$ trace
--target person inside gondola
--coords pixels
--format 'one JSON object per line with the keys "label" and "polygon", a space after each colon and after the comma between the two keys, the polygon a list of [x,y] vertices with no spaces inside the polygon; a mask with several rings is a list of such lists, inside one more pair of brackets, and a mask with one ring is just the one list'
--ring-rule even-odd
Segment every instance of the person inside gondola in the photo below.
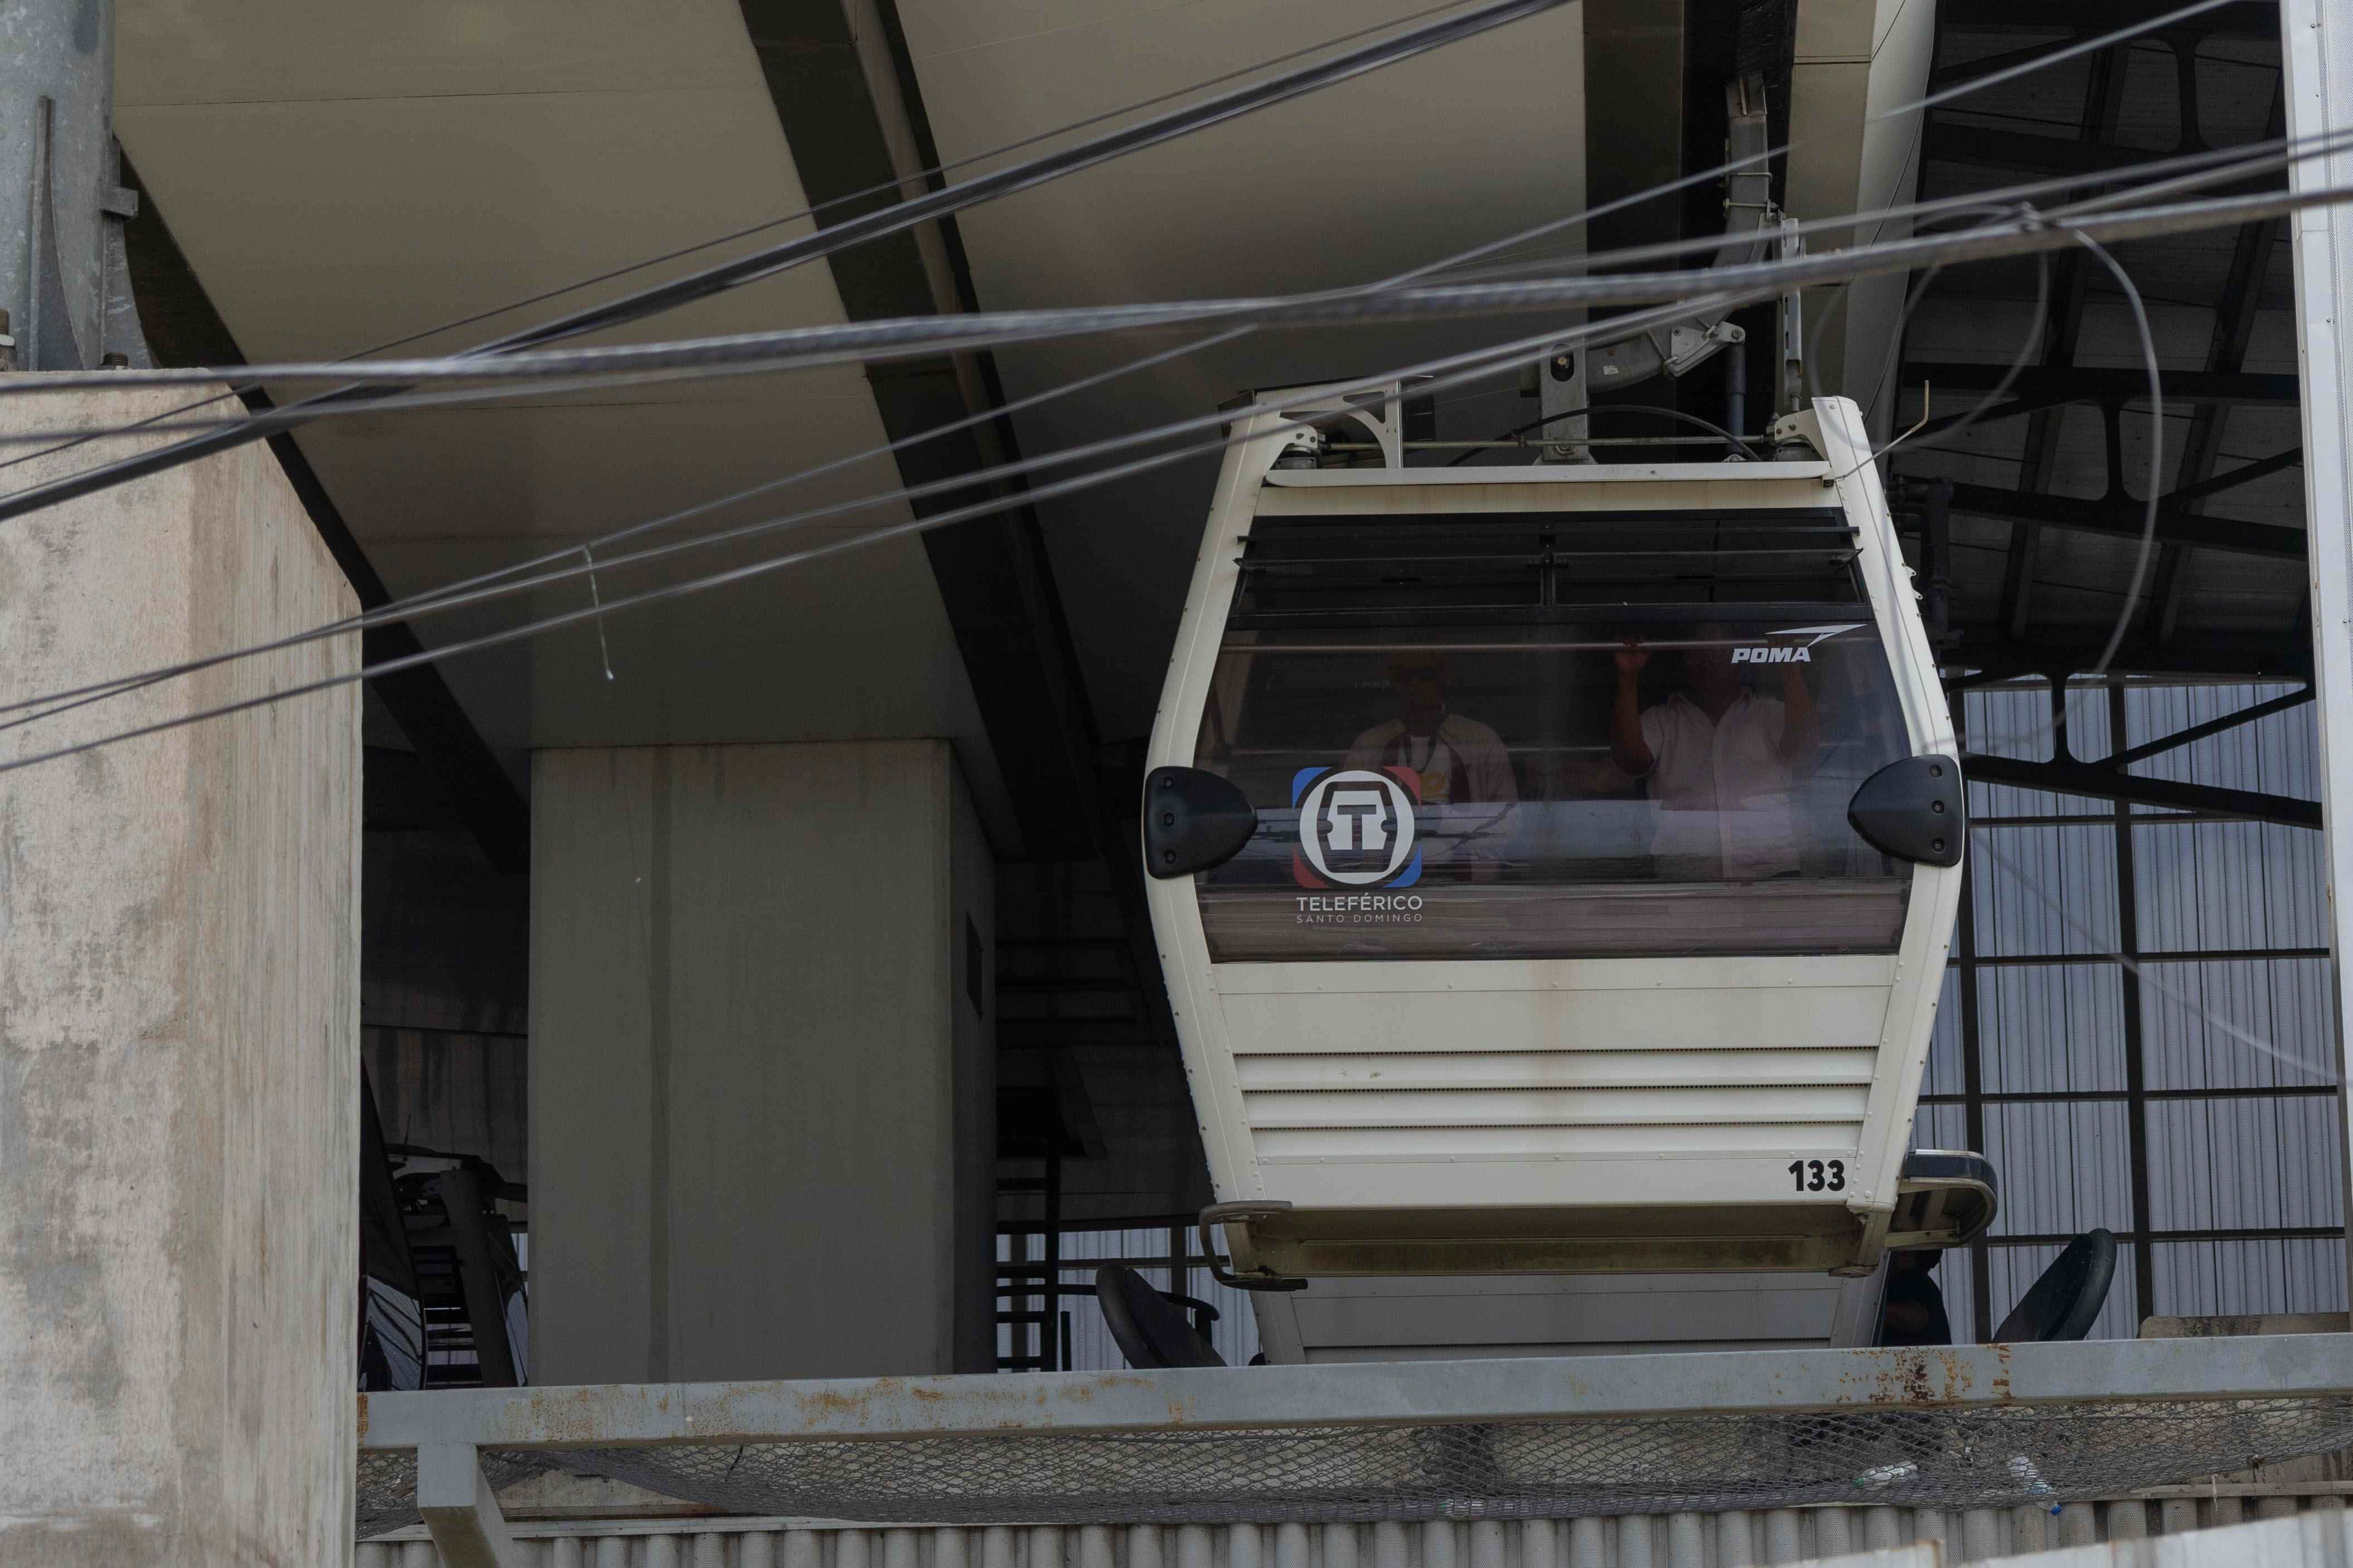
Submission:
{"label": "person inside gondola", "polygon": [[1391,656],[1386,672],[1396,699],[1398,717],[1367,729],[1354,739],[1344,764],[1353,768],[1408,767],[1418,775],[1421,802],[1427,805],[1517,802],[1518,793],[1507,750],[1496,731],[1485,724],[1451,710],[1448,700],[1451,668],[1444,656],[1436,650],[1405,649]]}
{"label": "person inside gondola", "polygon": [[1800,865],[1790,790],[1812,760],[1819,742],[1820,720],[1799,661],[1779,663],[1778,697],[1759,696],[1746,686],[1735,666],[1734,652],[1745,645],[1725,626],[1699,626],[1681,649],[1682,684],[1661,703],[1641,707],[1639,679],[1652,656],[1638,638],[1627,636],[1616,655],[1617,680],[1609,731],[1611,755],[1622,770],[1644,783],[1657,808],[1652,847],[1655,875],[1674,881],[1753,880],[1799,874]]}

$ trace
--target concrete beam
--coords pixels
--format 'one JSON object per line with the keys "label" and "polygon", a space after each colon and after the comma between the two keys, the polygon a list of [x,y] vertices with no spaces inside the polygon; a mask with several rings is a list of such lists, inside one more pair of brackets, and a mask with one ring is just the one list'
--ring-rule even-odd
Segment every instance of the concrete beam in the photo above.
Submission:
{"label": "concrete beam", "polygon": [[511,1536],[495,1495],[481,1470],[476,1447],[469,1443],[443,1443],[420,1447],[417,1456],[417,1506],[445,1568],[522,1568],[522,1555]]}

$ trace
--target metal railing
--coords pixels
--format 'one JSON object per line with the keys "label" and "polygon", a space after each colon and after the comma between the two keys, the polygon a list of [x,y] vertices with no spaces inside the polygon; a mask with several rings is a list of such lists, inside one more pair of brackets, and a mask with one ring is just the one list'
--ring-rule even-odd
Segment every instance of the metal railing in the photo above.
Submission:
{"label": "metal railing", "polygon": [[[361,1445],[378,1477],[415,1452],[415,1509],[452,1568],[525,1562],[486,1478],[561,1468],[609,1477],[734,1512],[883,1521],[868,1535],[828,1540],[846,1568],[1736,1568],[1933,1536],[1958,1540],[1964,1558],[2001,1554],[2039,1527],[2051,1546],[2151,1526],[2150,1515],[2230,1511],[2218,1481],[2117,1510],[2109,1500],[2291,1456],[2353,1447],[2353,1334],[1872,1351],[1810,1351],[1091,1373],[451,1391],[363,1395]],[[719,1538],[743,1529],[666,1522],[653,1532]]]}

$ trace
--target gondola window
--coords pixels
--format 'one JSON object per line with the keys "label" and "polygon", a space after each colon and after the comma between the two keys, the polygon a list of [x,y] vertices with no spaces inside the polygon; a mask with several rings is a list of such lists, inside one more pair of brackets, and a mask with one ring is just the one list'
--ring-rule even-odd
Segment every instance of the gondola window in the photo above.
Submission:
{"label": "gondola window", "polygon": [[1867,846],[1846,823],[1846,805],[1862,781],[1912,751],[1845,518],[1836,511],[1259,519],[1251,530],[1194,759],[1241,785],[1261,828],[1242,855],[1198,879],[1210,956],[1219,961],[1893,952],[1901,935],[1912,870]]}

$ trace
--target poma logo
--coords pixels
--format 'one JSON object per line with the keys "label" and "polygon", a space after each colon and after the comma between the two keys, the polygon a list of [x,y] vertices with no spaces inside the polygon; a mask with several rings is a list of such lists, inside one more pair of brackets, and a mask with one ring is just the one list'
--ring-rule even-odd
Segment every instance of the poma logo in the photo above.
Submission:
{"label": "poma logo", "polygon": [[1378,769],[1306,769],[1294,775],[1292,798],[1299,810],[1299,847],[1293,857],[1294,879],[1303,887],[1373,886],[1408,887],[1419,880],[1423,858],[1416,843],[1415,807],[1419,804],[1419,777],[1410,768]]}
{"label": "poma logo", "polygon": [[1810,648],[1827,638],[1843,632],[1859,629],[1861,623],[1842,623],[1835,625],[1787,629],[1769,632],[1764,635],[1776,638],[1806,638],[1804,642],[1792,645],[1772,645],[1757,647],[1736,647],[1731,652],[1732,664],[1784,664],[1793,662],[1811,662]]}

